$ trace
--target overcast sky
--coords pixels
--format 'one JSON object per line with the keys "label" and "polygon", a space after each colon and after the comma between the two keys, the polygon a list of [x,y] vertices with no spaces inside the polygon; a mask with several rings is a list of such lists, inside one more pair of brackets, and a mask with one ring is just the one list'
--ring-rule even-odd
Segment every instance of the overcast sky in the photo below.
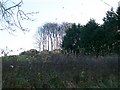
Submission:
{"label": "overcast sky", "polygon": [[[22,9],[27,12],[38,12],[40,13],[36,15],[32,18],[36,20],[33,22],[26,22],[25,21],[24,26],[29,27],[30,30],[31,31],[25,34],[21,31],[18,31],[14,33],[14,35],[9,34],[7,31],[0,31],[0,49],[4,49],[7,45],[8,48],[13,50],[14,52],[10,54],[18,54],[17,50],[19,50],[19,48],[23,48],[24,50],[28,50],[32,48],[35,48],[34,42],[34,38],[33,36],[38,28],[40,26],[41,26],[47,22],[58,22],[56,23],[69,22],[85,24],[91,19],[89,18],[94,18],[96,21],[97,22],[101,24],[103,23],[102,20],[104,16],[105,18],[105,13],[112,8],[109,6],[111,6],[114,8],[115,12],[118,5],[118,1],[120,1],[120,0],[23,0],[24,4],[23,3]],[[21,0],[13,0],[12,1],[18,2]],[[108,4],[110,5],[107,5]]]}

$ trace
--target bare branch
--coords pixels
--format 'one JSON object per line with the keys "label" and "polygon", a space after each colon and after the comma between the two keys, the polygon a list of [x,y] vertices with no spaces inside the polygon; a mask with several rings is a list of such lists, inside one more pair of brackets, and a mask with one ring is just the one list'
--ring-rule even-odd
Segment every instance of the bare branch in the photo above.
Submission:
{"label": "bare branch", "polygon": [[6,11],[11,10],[13,8],[17,7],[21,7],[21,4],[24,2],[21,0],[19,3],[6,9],[4,10]]}
{"label": "bare branch", "polygon": [[112,6],[106,2],[102,0],[99,1],[101,1],[108,6],[112,8],[114,7]]}
{"label": "bare branch", "polygon": [[[37,14],[39,12],[25,13],[21,8],[21,7],[23,3],[23,1],[21,0],[16,5],[16,3],[9,0],[6,1],[2,1],[4,2],[0,1],[0,21],[1,23],[0,30],[6,30],[7,29],[13,32],[17,30],[15,29],[19,29],[23,31],[29,31],[28,28],[24,28],[22,25],[22,21],[28,20],[31,21],[35,21],[29,17],[29,15],[33,16],[33,14]],[[13,4],[10,6],[9,8],[7,4],[8,2],[9,1]]]}

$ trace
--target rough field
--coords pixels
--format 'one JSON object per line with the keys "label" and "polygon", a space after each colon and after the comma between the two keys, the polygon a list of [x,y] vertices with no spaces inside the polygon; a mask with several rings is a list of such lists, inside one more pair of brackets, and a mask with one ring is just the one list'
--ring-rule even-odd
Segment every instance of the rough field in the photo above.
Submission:
{"label": "rough field", "polygon": [[120,84],[119,75],[120,73],[118,69],[118,57],[117,55],[101,57],[95,58],[97,57],[89,56],[85,56],[83,55],[77,56],[70,54],[72,55],[65,55],[57,53],[56,54],[50,53],[49,54],[43,53],[45,54],[29,55],[24,55],[10,56],[6,56],[2,57],[2,70],[3,68],[2,76],[2,80],[3,88],[25,88],[32,89],[32,90],[36,88],[118,88],[118,87]]}

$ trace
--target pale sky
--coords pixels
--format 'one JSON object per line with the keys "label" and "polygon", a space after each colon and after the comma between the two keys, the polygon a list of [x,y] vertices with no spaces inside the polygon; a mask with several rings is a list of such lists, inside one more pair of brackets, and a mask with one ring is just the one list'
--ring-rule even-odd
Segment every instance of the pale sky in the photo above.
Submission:
{"label": "pale sky", "polygon": [[[20,52],[16,51],[20,48],[24,48],[22,49],[27,50],[35,48],[34,40],[33,36],[37,30],[39,26],[41,26],[46,23],[49,22],[58,22],[56,23],[68,22],[81,23],[82,25],[87,23],[90,19],[91,18],[95,19],[96,21],[97,22],[101,24],[103,23],[102,20],[104,16],[105,18],[105,13],[112,8],[110,7],[111,5],[114,9],[115,12],[120,0],[23,0],[24,4],[23,3],[22,9],[26,12],[39,12],[39,14],[33,16],[33,20],[34,19],[36,20],[32,22],[26,21],[23,26],[28,27],[29,27],[30,30],[31,28],[30,32],[26,32],[26,34],[19,30],[17,32],[13,33],[14,35],[9,34],[7,31],[0,31],[0,49],[4,49],[7,45],[8,48],[13,50],[13,53],[10,54],[17,54]],[[14,1],[18,2],[21,0],[11,0]],[[107,4],[103,3],[102,1],[106,2]],[[107,5],[108,3],[110,5]]]}

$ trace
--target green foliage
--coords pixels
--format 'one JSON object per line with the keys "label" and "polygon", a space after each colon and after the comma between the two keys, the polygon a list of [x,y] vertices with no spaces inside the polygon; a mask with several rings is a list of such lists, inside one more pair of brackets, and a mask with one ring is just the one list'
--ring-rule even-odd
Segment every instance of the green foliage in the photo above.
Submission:
{"label": "green foliage", "polygon": [[120,8],[119,6],[115,14],[112,8],[110,11],[107,11],[106,16],[103,20],[105,22],[101,25],[99,25],[99,24],[95,22],[95,20],[90,19],[90,20],[86,25],[82,26],[74,24],[73,24],[71,28],[69,28],[66,32],[66,34],[63,39],[62,46],[63,50],[65,50],[69,52],[72,51],[74,53],[79,53],[77,54],[83,53],[89,55],[91,54],[97,56],[104,55],[108,54],[115,53],[119,54],[120,52],[120,32],[118,32],[118,30],[120,26]]}
{"label": "green foliage", "polygon": [[19,78],[16,78],[16,88],[26,87],[26,88],[30,86],[28,82],[25,78],[21,77],[17,77]]}
{"label": "green foliage", "polygon": [[18,59],[18,56],[16,55],[12,55],[10,56],[6,56],[2,57],[2,60],[7,60],[12,61],[10,60],[15,61]]}
{"label": "green foliage", "polygon": [[74,24],[73,24],[71,28],[70,28],[66,31],[66,35],[63,40],[62,47],[63,49],[68,51],[69,52],[73,51],[75,53],[79,53],[79,47],[80,33],[80,29],[82,26]]}
{"label": "green foliage", "polygon": [[110,12],[109,10],[106,14],[106,17],[102,20],[104,20],[104,22],[103,26],[105,34],[105,38],[104,38],[106,42],[105,41],[106,47],[106,51],[108,51],[108,53],[113,53],[111,52],[115,53],[118,53],[120,50],[120,45],[119,47],[120,40],[119,42],[120,38],[119,39],[120,35],[119,37],[120,33],[118,31],[118,19],[119,15],[116,14],[113,10],[112,8]]}
{"label": "green foliage", "polygon": [[84,48],[84,52],[88,54],[91,54],[93,52],[98,53],[97,50],[93,50],[96,49],[96,46],[98,47],[100,46],[95,45],[99,43],[95,42],[96,41],[94,40],[99,41],[95,39],[98,39],[94,36],[96,35],[97,37],[96,32],[99,28],[98,24],[94,21],[96,20],[91,20],[82,28],[81,33],[81,37],[80,44],[81,48]]}
{"label": "green foliage", "polygon": [[39,53],[40,52],[35,49],[31,49],[27,51],[25,51],[20,53],[20,55],[28,55],[33,56]]}
{"label": "green foliage", "polygon": [[51,88],[65,88],[63,81],[60,79],[58,79],[60,78],[56,76],[56,77],[51,78],[48,82]]}
{"label": "green foliage", "polygon": [[117,18],[118,23],[117,21],[118,25],[118,30],[120,30],[120,6],[119,8],[118,6],[117,10],[116,14],[117,12],[117,16],[118,20]]}

